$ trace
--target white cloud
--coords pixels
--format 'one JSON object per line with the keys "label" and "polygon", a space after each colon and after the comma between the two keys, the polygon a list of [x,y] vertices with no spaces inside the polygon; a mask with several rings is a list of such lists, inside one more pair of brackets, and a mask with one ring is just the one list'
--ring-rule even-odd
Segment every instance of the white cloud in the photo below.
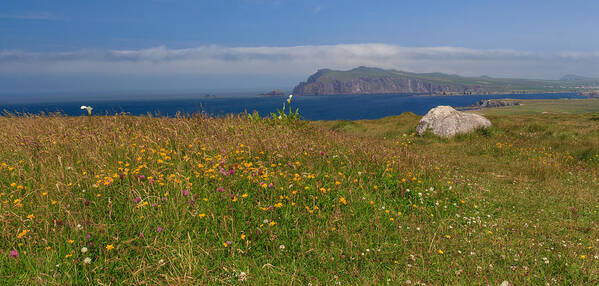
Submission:
{"label": "white cloud", "polygon": [[599,76],[599,52],[591,53],[572,52],[554,53],[542,53],[512,50],[485,50],[456,47],[407,47],[385,44],[340,44],[332,45],[229,47],[210,45],[184,49],[170,49],[164,46],[137,50],[84,50],[68,52],[53,52],[41,53],[18,51],[0,51],[0,73],[71,74],[154,75],[240,75],[244,74],[263,75],[273,74],[295,76],[301,79],[320,68],[349,69],[360,65],[371,66],[417,72],[441,72],[472,76],[485,75],[500,77],[557,78],[565,74],[572,73],[590,76]]}
{"label": "white cloud", "polygon": [[319,5],[316,5],[313,10],[313,13],[316,14],[320,13],[322,9],[323,8]]}

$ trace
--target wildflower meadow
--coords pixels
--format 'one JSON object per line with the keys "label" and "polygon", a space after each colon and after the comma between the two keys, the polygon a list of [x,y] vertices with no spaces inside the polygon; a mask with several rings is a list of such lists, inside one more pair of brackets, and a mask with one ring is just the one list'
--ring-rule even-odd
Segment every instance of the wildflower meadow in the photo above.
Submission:
{"label": "wildflower meadow", "polygon": [[211,117],[204,114],[182,115],[173,118],[129,115],[100,116],[83,107],[82,117],[55,115],[0,116],[0,283],[10,285],[97,284],[101,285],[222,284],[250,284],[340,285],[471,284],[498,285],[504,281],[518,285],[543,284],[547,285],[599,284],[599,195],[599,127],[596,114],[554,115],[489,115],[494,127],[451,139],[413,135],[420,117],[410,114],[369,121],[304,122],[290,106],[268,118],[246,115]]}

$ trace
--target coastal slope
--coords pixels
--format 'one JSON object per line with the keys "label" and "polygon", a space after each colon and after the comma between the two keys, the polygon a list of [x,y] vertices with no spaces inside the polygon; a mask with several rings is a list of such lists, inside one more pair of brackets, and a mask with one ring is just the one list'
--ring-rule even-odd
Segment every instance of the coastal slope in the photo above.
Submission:
{"label": "coastal slope", "polygon": [[522,93],[545,92],[571,92],[576,90],[576,81],[515,79],[492,78],[487,76],[475,77],[468,77],[439,73],[414,73],[361,66],[347,71],[342,71],[327,69],[320,69],[305,81],[300,83],[294,88],[293,93],[297,95],[325,95],[348,94],[374,94],[397,93],[409,93],[439,95],[459,95],[501,93]]}

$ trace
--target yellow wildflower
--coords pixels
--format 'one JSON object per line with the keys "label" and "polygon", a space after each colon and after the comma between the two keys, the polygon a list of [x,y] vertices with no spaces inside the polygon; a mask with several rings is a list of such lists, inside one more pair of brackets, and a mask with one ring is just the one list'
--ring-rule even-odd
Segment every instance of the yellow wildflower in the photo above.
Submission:
{"label": "yellow wildflower", "polygon": [[17,238],[21,238],[25,236],[29,231],[30,230],[25,229],[24,230],[20,232],[17,236]]}

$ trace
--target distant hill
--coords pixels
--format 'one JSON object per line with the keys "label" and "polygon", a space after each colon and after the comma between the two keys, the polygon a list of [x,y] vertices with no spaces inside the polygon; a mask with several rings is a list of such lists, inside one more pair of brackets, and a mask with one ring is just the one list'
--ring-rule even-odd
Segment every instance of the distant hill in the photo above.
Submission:
{"label": "distant hill", "polygon": [[294,88],[293,94],[302,95],[364,94],[409,93],[444,95],[454,95],[500,93],[524,93],[566,91],[575,91],[576,83],[562,80],[545,80],[493,78],[487,76],[477,77],[469,77],[440,73],[414,73],[361,66],[347,71],[342,71],[327,69],[321,69],[309,77],[306,82],[302,82]]}
{"label": "distant hill", "polygon": [[586,77],[573,74],[567,74],[569,75],[564,75],[564,76],[560,78],[560,80],[565,81],[584,81],[595,80],[599,81],[599,79],[595,78]]}
{"label": "distant hill", "polygon": [[587,78],[582,76],[572,74],[568,74],[561,77],[560,80],[565,81],[574,81],[583,80]]}

